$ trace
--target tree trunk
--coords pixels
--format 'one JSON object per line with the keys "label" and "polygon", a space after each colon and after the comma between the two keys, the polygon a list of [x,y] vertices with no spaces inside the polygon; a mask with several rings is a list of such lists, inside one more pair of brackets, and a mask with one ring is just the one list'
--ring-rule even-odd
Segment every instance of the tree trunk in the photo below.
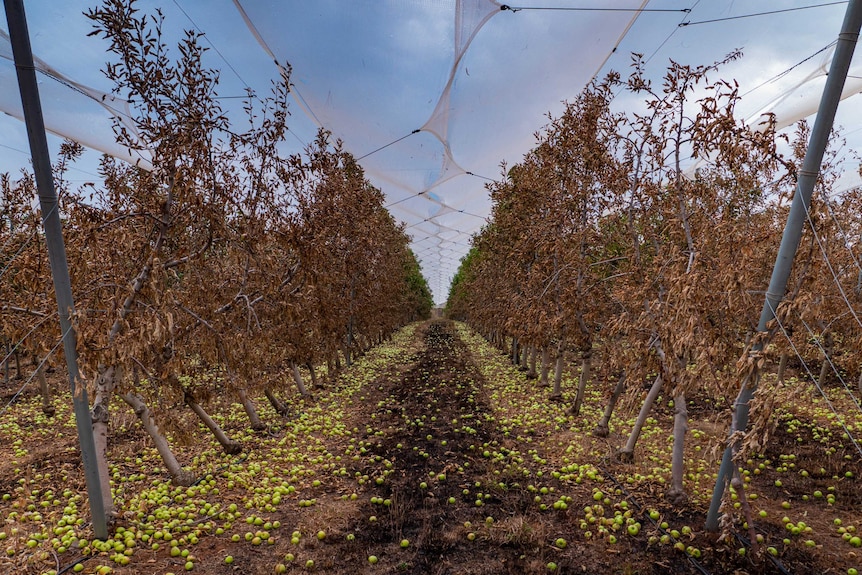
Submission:
{"label": "tree trunk", "polygon": [[190,394],[185,394],[185,402],[195,413],[213,434],[222,447],[225,453],[230,454],[236,454],[242,451],[242,445],[238,442],[231,440],[220,427],[209,415],[200,404],[198,404]]}
{"label": "tree trunk", "polygon": [[20,355],[16,349],[13,355],[15,359],[16,371],[16,379],[21,380],[24,378],[21,367],[20,360]]}
{"label": "tree trunk", "polygon": [[541,360],[541,373],[539,385],[543,387],[548,387],[549,383],[548,378],[550,366],[550,350],[548,345],[544,345],[542,349]]}
{"label": "tree trunk", "polygon": [[786,369],[788,361],[789,355],[787,352],[781,354],[777,374],[777,378],[779,385],[784,383]]}
{"label": "tree trunk", "polygon": [[626,374],[627,373],[623,372],[614,389],[600,421],[592,433],[598,437],[607,437],[609,434],[609,422],[616,404],[618,400],[625,388]]}
{"label": "tree trunk", "polygon": [[159,429],[150,410],[139,395],[131,393],[125,393],[120,396],[134,411],[153,442],[170,474],[173,484],[181,486],[190,486],[195,482],[194,473],[183,470],[173,453],[166,439]]}
{"label": "tree trunk", "polygon": [[320,382],[315,371],[313,364],[309,362],[306,366],[310,373],[311,382],[313,388],[321,388],[324,386]]}
{"label": "tree trunk", "polygon": [[685,437],[688,427],[688,415],[685,394],[681,393],[674,399],[675,412],[673,434],[672,466],[671,485],[667,495],[668,500],[675,506],[683,505],[688,498],[683,485],[684,469],[684,455]]}
{"label": "tree trunk", "polygon": [[528,358],[529,346],[525,345],[522,345],[520,363],[520,367],[521,371],[528,371]]}
{"label": "tree trunk", "polygon": [[258,431],[266,430],[266,425],[262,423],[252,401],[249,397],[245,388],[240,388],[238,391],[238,395],[241,403],[250,421],[253,430]]}
{"label": "tree trunk", "polygon": [[832,353],[834,343],[831,331],[827,331],[823,337],[823,346],[824,358],[821,367],[821,369],[818,380],[818,384],[822,387],[826,384],[831,365],[830,360]]}
{"label": "tree trunk", "polygon": [[537,347],[534,345],[530,345],[530,350],[529,369],[527,375],[527,379],[536,379],[537,377],[536,367],[537,359]]}
{"label": "tree trunk", "polygon": [[3,367],[4,371],[4,384],[8,387],[10,380],[10,365],[9,363],[11,347],[9,342],[6,342],[4,347],[5,347]]}
{"label": "tree trunk", "polygon": [[575,401],[570,411],[571,415],[579,416],[584,399],[586,385],[590,376],[592,349],[582,352],[582,360],[579,380],[579,384]]}
{"label": "tree trunk", "polygon": [[42,412],[49,417],[55,415],[55,409],[51,402],[51,395],[44,369],[44,364],[38,360],[38,358],[34,353],[33,358],[33,363],[36,368],[36,376],[39,383],[42,400]]}
{"label": "tree trunk", "polygon": [[300,394],[304,397],[308,395],[308,393],[303,382],[303,381],[299,366],[295,363],[292,363],[292,368],[294,380],[296,384],[298,390]]}
{"label": "tree trunk", "polygon": [[121,376],[120,367],[112,366],[106,369],[101,368],[95,384],[95,393],[90,414],[95,446],[97,468],[101,486],[101,492],[106,515],[110,518],[115,517],[116,511],[113,502],[110,483],[111,479],[107,459],[109,408],[110,399],[117,382]]}
{"label": "tree trunk", "polygon": [[352,363],[352,358],[351,353],[353,342],[354,336],[353,332],[354,324],[354,319],[352,315],[349,320],[345,343],[344,347],[345,353],[345,364],[347,368],[351,367]]}
{"label": "tree trunk", "polygon": [[274,395],[271,389],[267,386],[264,390],[265,395],[276,412],[283,418],[289,418],[291,414],[290,409],[287,404]]}
{"label": "tree trunk", "polygon": [[561,383],[564,360],[564,343],[561,341],[558,346],[555,364],[554,384],[551,396],[551,399],[557,400],[562,398],[561,387]]}
{"label": "tree trunk", "polygon": [[342,352],[344,357],[345,363],[345,367],[348,368],[352,365],[352,362],[350,346],[345,341],[342,345]]}
{"label": "tree trunk", "polygon": [[652,385],[642,406],[635,424],[631,432],[628,440],[624,448],[620,450],[617,454],[620,460],[629,463],[634,461],[634,449],[646,419],[651,409],[653,404],[660,393],[662,386],[662,376],[659,374]]}
{"label": "tree trunk", "polygon": [[510,359],[513,365],[518,365],[519,356],[518,351],[519,347],[518,346],[518,338],[514,336],[512,338],[512,343],[510,353]]}

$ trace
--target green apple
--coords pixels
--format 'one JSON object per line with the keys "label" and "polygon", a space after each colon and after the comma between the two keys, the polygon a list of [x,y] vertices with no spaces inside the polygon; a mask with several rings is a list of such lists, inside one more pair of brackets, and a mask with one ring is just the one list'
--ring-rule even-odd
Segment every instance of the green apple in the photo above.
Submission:
{"label": "green apple", "polygon": [[563,538],[559,538],[555,540],[555,544],[558,548],[563,549],[567,546],[567,541]]}

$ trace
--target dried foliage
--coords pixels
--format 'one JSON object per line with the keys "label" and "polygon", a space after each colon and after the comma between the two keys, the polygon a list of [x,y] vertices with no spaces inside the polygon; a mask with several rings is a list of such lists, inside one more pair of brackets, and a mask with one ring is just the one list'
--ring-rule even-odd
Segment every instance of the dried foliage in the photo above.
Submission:
{"label": "dried foliage", "polygon": [[[292,364],[315,366],[327,362],[341,347],[350,354],[379,340],[406,322],[428,316],[433,302],[403,229],[383,208],[384,195],[367,181],[357,162],[323,131],[302,155],[287,157],[278,152],[288,125],[288,77],[280,78],[267,99],[248,93],[246,127],[234,128],[217,100],[218,72],[206,67],[199,33],[188,31],[176,47],[168,47],[162,36],[163,14],[142,15],[132,0],[110,0],[88,13],[96,34],[109,41],[112,60],[104,70],[120,94],[131,102],[135,134],[117,124],[118,143],[152,153],[152,172],[105,157],[99,167],[102,180],[73,191],[63,179],[66,166],[82,152],[78,144],[64,143],[55,171],[77,312],[75,317],[81,368],[104,412],[114,391],[144,399],[158,422],[180,432],[184,426],[171,424],[187,401],[204,402],[211,396],[285,385]],[[43,358],[59,338],[50,271],[42,242],[40,217],[33,205],[36,184],[26,172],[16,178],[6,174],[0,181],[2,196],[0,310],[0,337]],[[94,422],[106,418],[94,408]]]}
{"label": "dried foliage", "polygon": [[[494,340],[509,336],[532,345],[561,347],[586,356],[599,352],[603,374],[625,373],[630,384],[622,401],[630,406],[643,401],[643,383],[660,374],[666,397],[705,396],[729,406],[739,387],[758,368],[792,350],[786,337],[773,337],[787,330],[801,356],[819,365],[825,352],[840,370],[860,373],[859,340],[862,326],[855,311],[861,292],[859,258],[859,190],[848,191],[837,201],[825,201],[838,175],[833,168],[834,154],[828,154],[818,185],[820,200],[813,206],[791,280],[791,289],[779,315],[782,320],[766,338],[767,352],[755,356],[746,344],[757,325],[757,319],[809,133],[803,122],[792,138],[777,136],[768,117],[761,126],[747,127],[733,115],[739,96],[735,82],[709,80],[723,64],[740,56],[736,52],[712,66],[690,67],[672,61],[660,86],[645,80],[641,56],[635,55],[625,90],[646,102],[640,111],[613,113],[610,103],[621,82],[616,73],[590,86],[537,135],[534,149],[489,187],[494,202],[491,220],[475,238],[453,281],[446,309],[452,317],[463,319]],[[773,385],[766,385],[755,403],[754,428],[745,445],[760,448],[774,423],[773,409],[788,396]]]}

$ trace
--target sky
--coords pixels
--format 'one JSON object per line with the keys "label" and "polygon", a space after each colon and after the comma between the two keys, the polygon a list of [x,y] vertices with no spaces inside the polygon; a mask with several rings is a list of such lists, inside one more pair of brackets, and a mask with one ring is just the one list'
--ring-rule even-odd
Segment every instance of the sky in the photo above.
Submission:
{"label": "sky", "polygon": [[[279,72],[275,62],[290,63],[297,97],[291,108],[290,133],[283,147],[286,153],[299,151],[321,125],[332,131],[360,161],[372,181],[384,191],[390,211],[406,228],[438,304],[445,301],[451,277],[491,209],[485,183],[500,176],[502,163],[512,166],[534,145],[534,133],[593,77],[614,69],[626,75],[634,51],[648,58],[647,75],[659,82],[670,59],[689,65],[710,64],[735,49],[743,49],[744,57],[725,66],[717,76],[738,81],[744,98],[738,109],[743,119],[768,106],[809,75],[822,77],[827,53],[815,55],[838,36],[846,2],[779,0],[545,0],[526,0],[516,5],[525,8],[646,7],[645,11],[507,10],[488,0],[149,0],[137,3],[144,13],[161,7],[165,15],[165,36],[170,44],[188,27],[204,31],[208,65],[220,70],[222,104],[240,121],[240,101],[247,86],[264,95]],[[95,91],[112,92],[101,71],[108,56],[102,40],[86,37],[93,27],[83,13],[93,0],[32,0],[25,2],[34,54],[60,74]],[[87,99],[42,76],[40,84],[47,111],[62,128],[110,147],[110,114]],[[16,172],[29,161],[23,122],[0,113],[0,171]],[[855,95],[841,105],[836,124],[844,126],[848,149],[862,149],[862,109]],[[776,105],[792,114],[801,102],[816,102],[823,84],[815,81]],[[98,152],[90,152],[69,175],[74,184],[95,181]],[[8,109],[17,94],[11,69],[0,62],[0,109]],[[614,101],[615,108],[631,112],[644,104],[623,91]],[[862,63],[858,57],[851,69],[853,92],[862,89]],[[49,141],[54,154],[61,140],[53,136]],[[849,167],[859,162],[846,152]],[[0,29],[6,30],[5,16],[0,13]],[[762,16],[742,17],[757,12],[776,12]]]}

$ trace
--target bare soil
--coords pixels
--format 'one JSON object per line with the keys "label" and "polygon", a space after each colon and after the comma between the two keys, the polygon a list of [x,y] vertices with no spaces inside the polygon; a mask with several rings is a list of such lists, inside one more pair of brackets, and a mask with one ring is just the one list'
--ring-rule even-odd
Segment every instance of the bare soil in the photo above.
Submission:
{"label": "bare soil", "polygon": [[[207,533],[194,548],[195,574],[271,574],[281,562],[288,572],[461,575],[542,573],[585,574],[750,573],[844,574],[855,559],[854,551],[834,533],[834,516],[862,522],[862,492],[857,479],[842,481],[840,497],[831,505],[802,495],[836,485],[832,478],[853,469],[859,477],[860,465],[824,451],[821,443],[797,439],[780,426],[765,458],[772,462],[757,473],[758,509],[768,509],[768,517],[757,521],[756,530],[766,538],[758,553],[739,554],[749,533],[737,524],[724,542],[702,530],[706,510],[702,502],[676,509],[663,499],[664,486],[629,479],[639,464],[622,464],[610,458],[591,462],[599,472],[607,513],[625,508],[643,526],[635,536],[620,533],[616,541],[583,535],[584,508],[596,505],[594,483],[556,480],[550,470],[560,469],[560,453],[540,442],[527,442],[497,426],[487,383],[477,365],[477,357],[459,337],[452,322],[437,320],[422,325],[405,360],[387,365],[361,391],[362,401],[352,401],[345,417],[345,428],[353,430],[350,440],[321,435],[319,453],[341,454],[346,474],[338,475],[322,465],[318,485],[302,482],[302,499],[315,498],[314,506],[300,507],[293,498],[266,515],[267,521],[279,521],[283,527],[273,531],[273,543],[258,546],[230,540],[230,535],[256,529],[239,521],[223,534]],[[80,461],[72,435],[29,447],[28,454],[14,465],[0,462],[0,493],[12,493],[22,475],[51,474],[40,488],[81,490]],[[42,561],[22,559],[27,551],[18,549],[14,557],[0,557],[0,573],[69,571],[77,561],[85,565],[84,573],[95,572],[98,555],[83,558],[76,549],[59,554],[52,552]],[[166,544],[156,552],[145,547],[135,552],[129,565],[111,567],[118,574],[183,572],[185,559],[170,556]],[[786,533],[781,502],[792,503],[795,520],[801,518],[821,536],[814,547],[780,544]],[[691,427],[706,434],[725,433],[713,420],[717,407],[694,398]],[[113,439],[112,453],[135,453],[145,444],[139,429],[131,424]],[[694,531],[678,538],[686,548],[697,549],[700,558],[653,540],[684,524]],[[794,453],[816,477],[774,471],[781,455]],[[243,486],[228,488],[216,473],[221,502],[242,501]],[[278,473],[281,469],[278,455],[256,452],[255,459]],[[569,499],[565,509],[539,509],[537,495],[549,505],[563,495]],[[0,502],[0,517],[8,518],[0,531],[20,524],[8,519],[11,502]],[[5,404],[15,391],[15,380],[0,392]],[[648,516],[651,509],[659,510],[667,530]],[[293,529],[302,532],[299,544],[290,542]],[[765,552],[766,545],[778,545],[776,557]],[[131,465],[123,473],[148,473]],[[539,486],[555,487],[550,493],[540,495]],[[65,485],[56,480],[65,472],[70,479]],[[567,540],[564,549],[554,543],[559,537]],[[268,433],[279,436],[278,427]]]}

